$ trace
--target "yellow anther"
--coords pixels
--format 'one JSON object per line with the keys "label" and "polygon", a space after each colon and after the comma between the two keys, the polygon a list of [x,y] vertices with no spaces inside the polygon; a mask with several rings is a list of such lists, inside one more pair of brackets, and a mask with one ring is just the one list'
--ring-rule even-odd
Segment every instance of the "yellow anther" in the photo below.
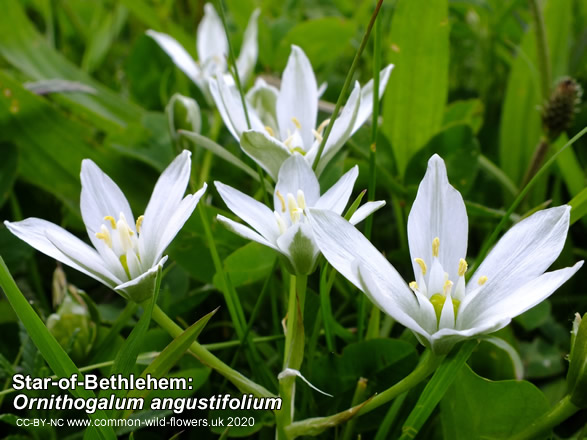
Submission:
{"label": "yellow anther", "polygon": [[297,203],[300,209],[303,210],[306,208],[305,196],[302,190],[298,190],[297,193]]}
{"label": "yellow anther", "polygon": [[458,270],[458,274],[461,278],[465,274],[468,268],[468,266],[467,262],[463,259],[461,258],[459,262]]}
{"label": "yellow anther", "polygon": [[275,134],[273,130],[270,126],[266,126],[264,127],[267,132],[271,137],[275,137]]}
{"label": "yellow anther", "polygon": [[427,271],[427,267],[423,259],[419,258],[415,258],[414,261],[420,266],[422,273],[422,275],[425,275]]}
{"label": "yellow anther", "polygon": [[301,130],[301,125],[299,121],[296,117],[292,117],[291,119],[294,124],[298,130]]}
{"label": "yellow anther", "polygon": [[446,295],[451,291],[453,284],[453,282],[447,279],[444,284],[443,289],[444,295]]}
{"label": "yellow anther", "polygon": [[437,237],[433,239],[432,246],[432,251],[433,257],[438,257],[439,251],[439,238]]}
{"label": "yellow anther", "polygon": [[140,229],[142,225],[144,218],[144,216],[142,215],[138,217],[136,221],[136,230],[140,235]]}
{"label": "yellow anther", "polygon": [[322,136],[317,130],[313,129],[312,132],[314,136],[318,142],[322,142],[323,138]]}
{"label": "yellow anther", "polygon": [[485,284],[487,282],[488,278],[488,277],[484,275],[480,277],[478,281],[478,284],[481,286]]}
{"label": "yellow anther", "polygon": [[95,235],[97,239],[103,240],[108,247],[112,248],[112,240],[109,232],[107,228],[103,225],[101,225],[101,232],[96,233]]}
{"label": "yellow anther", "polygon": [[286,206],[284,198],[281,193],[277,190],[276,193],[276,195],[280,201],[281,205],[281,212],[285,212],[286,210]]}
{"label": "yellow anther", "polygon": [[416,281],[413,281],[409,283],[409,287],[414,291],[418,290],[419,288],[419,287]]}
{"label": "yellow anther", "polygon": [[319,125],[316,131],[319,133],[322,133],[326,126],[330,123],[330,119],[326,119]]}
{"label": "yellow anther", "polygon": [[114,217],[110,216],[105,216],[104,219],[105,221],[109,221],[112,229],[116,229],[117,226]]}

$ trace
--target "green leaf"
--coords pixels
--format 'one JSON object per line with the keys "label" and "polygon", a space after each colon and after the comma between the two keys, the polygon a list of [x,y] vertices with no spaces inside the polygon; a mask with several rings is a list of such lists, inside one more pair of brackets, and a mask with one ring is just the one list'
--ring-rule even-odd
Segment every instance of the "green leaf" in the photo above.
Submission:
{"label": "green leaf", "polygon": [[[208,322],[218,309],[215,309],[197,321],[173,340],[153,361],[141,374],[144,379],[148,375],[159,378],[165,375],[179,360],[197,338]],[[134,389],[128,392],[127,397],[144,397],[148,395],[151,390],[142,390]],[[131,413],[127,411],[124,416],[126,417]]]}
{"label": "green leaf", "polygon": [[[68,378],[75,374],[82,378],[82,375],[76,366],[52,335],[20,291],[5,265],[4,261],[0,256],[0,285],[6,296],[30,337],[49,366],[58,377],[64,377]],[[112,428],[100,426],[92,428],[102,439],[116,439]],[[94,393],[82,387],[76,387],[70,391],[73,395],[84,399],[95,398]],[[97,410],[92,414],[87,414],[92,420],[109,419],[108,415],[103,410]]]}
{"label": "green leaf", "polygon": [[455,352],[446,359],[436,371],[420,396],[414,408],[408,417],[402,428],[402,435],[400,440],[414,438],[431,414],[434,409],[443,397],[450,386],[467,361],[477,344],[477,341],[467,341]]}
{"label": "green leaf", "polygon": [[300,46],[304,51],[308,57],[314,69],[318,70],[325,65],[338,59],[349,49],[349,43],[353,37],[355,32],[355,25],[350,21],[337,17],[325,17],[317,19],[303,21],[291,28],[281,42],[277,53],[280,54],[279,60],[279,64],[284,66],[289,55],[292,44]]}
{"label": "green leaf", "polygon": [[[543,99],[541,95],[539,75],[537,68],[537,54],[535,32],[531,25],[519,47],[508,80],[505,99],[503,104],[500,131],[500,163],[503,170],[516,184],[520,182],[537,145],[542,132],[539,109]],[[549,48],[553,78],[557,78],[567,72],[568,64],[568,44],[571,28],[571,0],[548,0],[543,9]]]}
{"label": "green leaf", "polygon": [[587,188],[584,188],[581,192],[574,197],[568,204],[572,207],[571,212],[571,217],[570,221],[572,225],[574,223],[578,220],[584,217],[587,213]]}
{"label": "green leaf", "polygon": [[521,325],[526,331],[531,331],[539,327],[548,321],[551,313],[551,302],[547,300],[543,301],[534,307],[520,315],[514,318],[514,321]]}
{"label": "green leaf", "polygon": [[492,382],[477,375],[466,365],[460,372],[447,392],[441,403],[441,416],[444,438],[453,440],[488,439],[508,438],[514,434],[520,432],[548,410],[548,404],[542,392],[529,382],[512,380]]}
{"label": "green leaf", "polygon": [[0,144],[0,148],[2,152],[2,161],[0,161],[0,208],[4,204],[12,191],[13,184],[16,179],[18,167],[18,150],[14,144],[10,143]]}
{"label": "green leaf", "polygon": [[11,64],[34,80],[40,80],[56,78],[79,82],[96,89],[97,93],[93,95],[82,93],[75,93],[59,96],[58,101],[73,107],[82,115],[90,113],[95,124],[99,124],[102,128],[109,129],[124,127],[128,122],[136,121],[140,118],[142,111],[139,107],[123,99],[74,65],[48,44],[46,39],[36,30],[25,14],[21,2],[6,2],[0,15],[0,54]]}
{"label": "green leaf", "polygon": [[441,128],[448,88],[449,48],[449,28],[447,0],[439,0],[432,2],[425,0],[398,0],[392,23],[389,62],[395,64],[384,98],[383,116],[385,123],[382,127],[384,132],[391,141],[397,162],[399,174],[403,176],[409,159]]}
{"label": "green leaf", "polygon": [[478,133],[483,123],[484,105],[479,99],[471,99],[467,100],[460,100],[452,103],[445,109],[443,120],[443,130],[453,125],[460,124],[468,124],[476,135]]}
{"label": "green leaf", "polygon": [[414,155],[407,168],[405,179],[406,184],[417,185],[425,174],[428,159],[435,153],[439,154],[446,163],[449,182],[464,195],[472,188],[479,166],[478,161],[480,150],[480,146],[478,141],[469,125],[460,124],[451,126],[432,138],[423,149]]}
{"label": "green leaf", "polygon": [[[229,275],[234,288],[235,287],[250,284],[266,278],[270,273],[276,258],[276,254],[274,250],[255,242],[251,242],[231,253],[224,261],[224,267],[225,273]],[[222,285],[220,274],[216,273],[213,280],[215,286],[220,289]]]}

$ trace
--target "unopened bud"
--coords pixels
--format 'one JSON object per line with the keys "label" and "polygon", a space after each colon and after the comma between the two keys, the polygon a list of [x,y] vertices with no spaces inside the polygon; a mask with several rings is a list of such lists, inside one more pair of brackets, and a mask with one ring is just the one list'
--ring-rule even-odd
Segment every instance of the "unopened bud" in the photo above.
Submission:
{"label": "unopened bud", "polygon": [[171,98],[166,108],[166,112],[168,117],[168,122],[172,138],[176,141],[179,137],[178,130],[185,130],[200,133],[201,129],[201,114],[199,104],[193,99],[176,93]]}

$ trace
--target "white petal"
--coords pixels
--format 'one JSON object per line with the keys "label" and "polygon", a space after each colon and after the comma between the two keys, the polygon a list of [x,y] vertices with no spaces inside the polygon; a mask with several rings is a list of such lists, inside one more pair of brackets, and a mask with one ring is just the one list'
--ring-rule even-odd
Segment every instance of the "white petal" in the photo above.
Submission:
{"label": "white petal", "polygon": [[218,192],[230,210],[247,223],[266,239],[270,242],[275,243],[279,234],[279,229],[273,213],[268,207],[249,196],[229,186],[217,181],[214,182]]}
{"label": "white petal", "polygon": [[243,41],[238,58],[237,58],[236,62],[240,78],[242,82],[246,82],[253,71],[257,60],[258,52],[258,45],[257,41],[258,27],[257,23],[260,12],[260,9],[256,8],[252,13],[243,37]]}
{"label": "white petal", "polygon": [[449,293],[445,300],[441,313],[439,323],[439,329],[447,328],[451,329],[455,329],[455,316],[454,307],[451,295]]}
{"label": "white petal", "polygon": [[207,188],[207,184],[205,182],[201,189],[194,194],[187,195],[181,202],[173,214],[172,214],[160,235],[158,241],[156,258],[152,261],[144,263],[150,266],[157,261],[185,223],[190,217]]}
{"label": "white petal", "polygon": [[326,90],[328,86],[328,83],[326,82],[322,82],[318,87],[317,93],[319,98],[323,95]]}
{"label": "white petal", "polygon": [[[12,233],[35,249],[83,273],[111,287],[115,286],[121,281],[106,268],[96,250],[62,228],[50,222],[36,218],[29,218],[18,222],[3,222]],[[52,233],[64,245],[59,248],[55,245],[55,239],[51,240],[48,235]]]}
{"label": "white petal", "polygon": [[[232,93],[225,94],[226,89],[225,87],[221,88],[220,83],[225,81],[223,77],[209,79],[208,86],[210,93],[215,104],[225,125],[235,139],[238,141],[243,130],[246,130],[246,122],[243,114],[242,118],[238,118],[238,109],[232,99]],[[236,113],[235,118],[239,124],[238,126],[234,126],[232,114]]]}
{"label": "white petal", "polygon": [[233,221],[221,215],[217,215],[217,220],[221,223],[228,229],[246,239],[254,241],[271,248],[279,252],[281,252],[279,248],[274,244],[270,242],[252,229],[246,226]]}
{"label": "white petal", "polygon": [[[387,314],[404,326],[426,338],[429,338],[429,334],[424,329],[421,324],[414,319],[421,316],[418,303],[413,294],[402,279],[402,284],[396,285],[388,284],[386,280],[382,279],[366,265],[363,259],[358,265],[358,275],[363,287],[361,289],[367,295],[371,301]],[[428,320],[424,323],[429,324]]]}
{"label": "white petal", "polygon": [[277,101],[277,115],[281,138],[286,139],[297,127],[291,118],[296,118],[301,126],[301,133],[305,151],[309,149],[313,142],[312,130],[315,128],[318,108],[318,97],[316,79],[310,63],[302,49],[297,46],[293,45],[283,76],[279,95]]}
{"label": "white petal", "polygon": [[311,274],[315,268],[320,251],[317,245],[313,239],[313,235],[311,227],[307,224],[299,223],[288,228],[288,230],[277,239],[277,244],[281,252],[288,257],[296,274]]}
{"label": "white petal", "polygon": [[363,276],[368,271],[374,281],[381,288],[369,292],[373,302],[405,326],[421,334],[427,334],[412,318],[419,315],[419,304],[414,295],[396,270],[376,248],[353,226],[343,218],[333,212],[309,208],[308,217],[314,233],[314,237],[320,249],[330,264],[340,273],[356,286],[366,293],[364,285],[353,268],[353,260],[358,260],[355,264],[360,265]]}
{"label": "white petal", "polygon": [[[466,257],[468,228],[468,222],[466,210],[461,194],[449,184],[444,161],[436,154],[430,158],[425,176],[421,182],[413,205],[408,218],[408,237],[411,259],[421,258],[429,265],[432,261],[432,242],[437,236],[440,240],[439,255],[439,261],[451,280],[458,280],[458,267],[460,259]],[[418,274],[421,268],[413,261],[414,274]]]}
{"label": "white petal", "polygon": [[83,220],[86,226],[89,238],[97,249],[100,241],[95,235],[100,229],[102,224],[107,224],[103,217],[111,216],[118,220],[120,213],[123,213],[130,225],[134,225],[134,220],[131,209],[127,200],[120,189],[94,162],[89,159],[82,160],[81,175],[81,181],[82,187],[80,201],[80,207]]}
{"label": "white petal", "polygon": [[477,335],[493,333],[508,325],[511,320],[509,318],[498,322],[493,322],[484,326],[475,327],[462,330],[458,330],[447,328],[442,329],[432,335],[430,339],[432,351],[438,355],[447,354],[455,344],[463,340],[471,338]]}
{"label": "white petal", "polygon": [[155,40],[160,47],[168,54],[176,66],[182,70],[190,79],[198,84],[200,83],[201,74],[201,70],[191,56],[182,46],[182,45],[169,35],[151,30],[147,30],[146,34]]}
{"label": "white petal", "polygon": [[463,313],[461,326],[476,327],[515,317],[538,304],[547,298],[582,267],[584,261],[580,261],[573,266],[543,274],[516,289],[511,289],[504,292],[495,292],[490,290],[489,286],[470,303]]}
{"label": "white petal", "polygon": [[257,114],[262,123],[271,128],[275,134],[279,134],[276,112],[276,104],[279,91],[273,86],[269,85],[261,78],[257,78],[254,86],[246,93],[246,99]]}
{"label": "white petal", "polygon": [[[317,174],[320,175],[330,161],[343,146],[350,137],[352,133],[353,123],[357,116],[361,100],[360,94],[361,90],[357,81],[353,90],[346,104],[335,121],[323,151],[321,155],[317,169]],[[317,140],[308,156],[308,160],[313,160],[321,142]]]}
{"label": "white petal", "polygon": [[282,164],[292,155],[284,144],[262,131],[249,130],[242,133],[240,144],[243,151],[266,171],[272,179],[276,181]]}
{"label": "white petal", "polygon": [[373,202],[368,202],[363,205],[356,210],[349,220],[351,224],[355,225],[359,223],[365,219],[374,212],[382,208],[387,203],[384,201],[371,201]]}
{"label": "white petal", "polygon": [[278,191],[285,199],[290,192],[296,199],[298,190],[302,190],[304,194],[307,206],[313,206],[318,200],[320,196],[320,188],[319,183],[311,167],[299,153],[295,153],[284,161],[280,169],[274,195],[274,206],[278,213],[281,209],[281,202],[277,194]]}
{"label": "white petal", "polygon": [[216,11],[211,3],[204,4],[204,15],[198,27],[197,34],[197,48],[199,60],[202,64],[206,64],[212,61],[218,66],[218,73],[226,72],[226,59],[228,52],[228,44],[223,25]]}
{"label": "white petal", "polygon": [[140,256],[149,261],[153,261],[159,250],[159,240],[171,217],[179,206],[185,192],[191,173],[191,153],[185,149],[181,154],[176,157],[160,176],[155,186],[144,214],[144,218],[141,229],[140,234],[144,244],[145,255]]}
{"label": "white petal", "polygon": [[491,301],[499,301],[513,291],[542,274],[556,259],[562,250],[568,232],[571,206],[561,206],[540,211],[523,220],[511,228],[498,242],[476,271],[467,286],[467,290],[476,288],[480,276],[486,276],[488,280],[486,284],[488,290],[495,292]]}
{"label": "white petal", "polygon": [[[361,88],[361,104],[356,118],[352,127],[351,134],[358,130],[371,115],[373,107],[373,80],[371,80]],[[385,91],[389,77],[394,66],[393,65],[389,65],[380,71],[379,93],[379,98],[380,102]]]}
{"label": "white petal", "polygon": [[427,297],[423,293],[416,289],[415,293],[419,304],[420,309],[420,313],[417,319],[418,323],[431,335],[438,330],[438,322],[435,311],[434,307]]}
{"label": "white petal", "polygon": [[[218,103],[219,98],[224,105],[225,115],[221,115],[224,121],[230,121],[234,131],[233,135],[238,134],[234,137],[238,140],[242,133],[249,128],[239,92],[235,85],[229,85],[225,80],[223,76],[218,76],[216,80],[210,80],[210,90],[220,110]],[[247,112],[252,129],[261,131],[264,130],[264,126],[256,113],[252,108],[249,103],[245,100],[247,107]],[[218,88],[217,91],[212,88],[215,81]],[[218,96],[214,97],[216,91]]]}
{"label": "white petal", "polygon": [[158,263],[136,278],[115,287],[116,291],[138,303],[142,302],[150,298],[154,293],[156,285],[157,274],[159,270],[165,263],[168,257],[164,256]]}
{"label": "white petal", "polygon": [[323,194],[314,206],[314,207],[335,212],[340,215],[343,213],[344,209],[348,203],[350,197],[359,172],[357,164],[348,171],[327,191]]}

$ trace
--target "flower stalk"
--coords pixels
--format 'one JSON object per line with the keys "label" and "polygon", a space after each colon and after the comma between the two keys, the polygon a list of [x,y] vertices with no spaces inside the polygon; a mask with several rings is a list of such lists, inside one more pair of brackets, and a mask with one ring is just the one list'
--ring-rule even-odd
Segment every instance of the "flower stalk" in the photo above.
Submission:
{"label": "flower stalk", "polygon": [[[307,285],[307,275],[291,275],[288,304],[286,335],[284,353],[283,370],[290,369],[299,371],[302,364],[304,355],[305,337],[303,322],[303,314]],[[286,439],[285,429],[292,423],[294,415],[295,387],[296,376],[290,375],[286,375],[279,380],[279,393],[282,400],[282,409],[276,415],[278,438],[282,439]]]}

